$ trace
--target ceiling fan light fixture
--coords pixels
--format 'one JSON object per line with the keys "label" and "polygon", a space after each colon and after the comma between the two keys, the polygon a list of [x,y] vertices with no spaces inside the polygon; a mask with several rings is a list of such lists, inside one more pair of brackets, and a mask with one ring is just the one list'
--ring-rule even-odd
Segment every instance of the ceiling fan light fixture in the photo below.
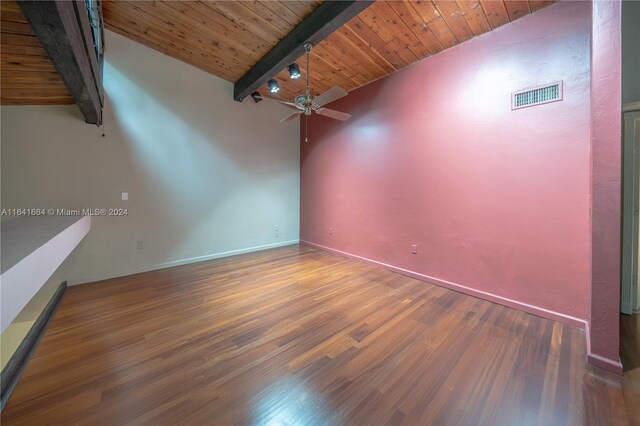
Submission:
{"label": "ceiling fan light fixture", "polygon": [[[310,54],[312,46],[311,43],[305,43],[304,46],[306,53],[305,93],[295,97],[293,102],[287,102],[279,99],[268,97],[260,97],[260,99],[265,100],[269,103],[275,102],[296,110],[280,121],[287,122],[304,115],[305,119],[314,112],[320,115],[333,119],[341,121],[345,121],[351,118],[351,114],[327,108],[323,106],[348,95],[348,92],[339,86],[334,87],[317,96],[311,95],[310,86]],[[300,77],[299,64],[293,63],[288,66],[288,70],[291,78],[295,79]],[[268,87],[271,92],[275,93],[279,91],[278,82],[274,79],[268,80]],[[307,141],[306,132],[306,125],[305,128],[305,141]]]}
{"label": "ceiling fan light fixture", "polygon": [[275,93],[279,92],[280,88],[277,81],[274,79],[270,79],[268,82],[268,86],[271,93]]}
{"label": "ceiling fan light fixture", "polygon": [[293,63],[288,66],[288,71],[291,79],[298,79],[302,76],[301,75],[298,63]]}

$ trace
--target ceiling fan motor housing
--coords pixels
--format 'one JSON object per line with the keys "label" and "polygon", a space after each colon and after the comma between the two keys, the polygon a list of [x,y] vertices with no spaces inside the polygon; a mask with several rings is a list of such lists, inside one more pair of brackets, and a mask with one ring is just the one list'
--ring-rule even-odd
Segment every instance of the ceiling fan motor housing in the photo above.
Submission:
{"label": "ceiling fan motor housing", "polygon": [[312,95],[306,96],[308,95],[300,95],[295,98],[294,103],[302,110],[303,110],[305,115],[311,115],[311,111],[320,107],[314,103],[314,98]]}
{"label": "ceiling fan motor housing", "polygon": [[340,87],[336,86],[326,91],[317,97],[311,95],[309,81],[309,76],[310,52],[312,47],[311,43],[305,43],[304,47],[306,51],[307,66],[306,79],[306,93],[295,97],[294,102],[287,102],[276,99],[266,98],[272,101],[292,107],[297,110],[285,118],[280,122],[289,121],[302,114],[309,116],[314,111],[319,114],[335,119],[343,121],[349,119],[351,115],[323,107],[324,105],[348,95],[346,91]]}
{"label": "ceiling fan motor housing", "polygon": [[[304,106],[306,103],[307,105],[307,96],[305,95],[300,95],[295,98],[294,103]],[[312,101],[313,97],[311,96],[309,96],[309,101]]]}

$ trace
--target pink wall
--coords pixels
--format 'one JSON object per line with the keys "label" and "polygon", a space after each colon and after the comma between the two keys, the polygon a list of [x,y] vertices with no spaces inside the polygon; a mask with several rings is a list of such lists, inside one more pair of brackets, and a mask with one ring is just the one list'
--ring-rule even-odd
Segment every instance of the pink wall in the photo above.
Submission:
{"label": "pink wall", "polygon": [[592,88],[591,99],[592,121],[591,126],[592,148],[592,194],[593,200],[592,223],[592,275],[589,362],[618,373],[622,372],[619,356],[620,267],[621,227],[621,133],[621,3],[614,1],[595,1],[593,5],[592,30]]}
{"label": "pink wall", "polygon": [[[302,142],[301,165],[301,240],[382,263],[391,268],[431,281],[536,313],[578,324],[589,317],[590,261],[590,51],[591,5],[587,2],[562,2],[442,53],[351,93],[331,106],[354,114],[345,124],[315,115],[309,121],[309,143]],[[564,80],[564,101],[513,111],[509,108],[511,91],[559,80]],[[411,254],[411,244],[418,244],[418,254]]]}

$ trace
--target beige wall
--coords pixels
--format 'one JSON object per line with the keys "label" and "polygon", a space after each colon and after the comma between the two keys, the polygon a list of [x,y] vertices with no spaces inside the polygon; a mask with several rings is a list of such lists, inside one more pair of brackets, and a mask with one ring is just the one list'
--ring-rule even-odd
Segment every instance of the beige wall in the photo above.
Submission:
{"label": "beige wall", "polygon": [[622,103],[640,102],[640,5],[640,1],[622,1],[622,10]]}
{"label": "beige wall", "polygon": [[[18,334],[2,336],[3,363],[13,344],[35,319],[59,282],[67,279],[71,285],[194,261],[297,242],[299,225],[299,121],[280,124],[279,120],[290,112],[287,108],[265,103],[255,104],[250,98],[241,103],[232,100],[232,84],[107,31],[104,76],[106,102],[103,128],[85,124],[76,106],[1,107],[2,156],[1,203],[3,208],[127,208],[129,215],[117,217],[94,217],[91,231],[57,273],[57,281],[44,287],[40,302],[31,305],[12,330]],[[129,192],[129,201],[121,201],[121,192]]]}
{"label": "beige wall", "polygon": [[[640,1],[622,1],[622,105],[634,102],[640,102],[640,54],[638,53],[640,44],[640,10]],[[637,284],[637,300],[635,309],[640,310],[640,275],[639,273]],[[638,262],[640,265],[640,250],[638,256]],[[640,233],[638,237],[640,248]]]}

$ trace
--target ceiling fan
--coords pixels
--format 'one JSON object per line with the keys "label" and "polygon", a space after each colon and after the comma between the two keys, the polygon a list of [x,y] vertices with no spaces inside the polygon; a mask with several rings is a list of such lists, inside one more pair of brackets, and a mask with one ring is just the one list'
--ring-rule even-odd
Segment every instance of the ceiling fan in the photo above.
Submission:
{"label": "ceiling fan", "polygon": [[282,101],[274,98],[265,97],[261,95],[257,95],[260,99],[281,104],[296,110],[279,122],[289,121],[303,114],[307,116],[311,115],[312,111],[318,114],[342,121],[348,120],[351,116],[350,114],[323,107],[325,105],[345,96],[349,93],[338,85],[317,96],[311,96],[310,91],[309,76],[311,43],[305,43],[304,46],[306,53],[307,64],[306,81],[306,93],[295,98],[293,102]]}

